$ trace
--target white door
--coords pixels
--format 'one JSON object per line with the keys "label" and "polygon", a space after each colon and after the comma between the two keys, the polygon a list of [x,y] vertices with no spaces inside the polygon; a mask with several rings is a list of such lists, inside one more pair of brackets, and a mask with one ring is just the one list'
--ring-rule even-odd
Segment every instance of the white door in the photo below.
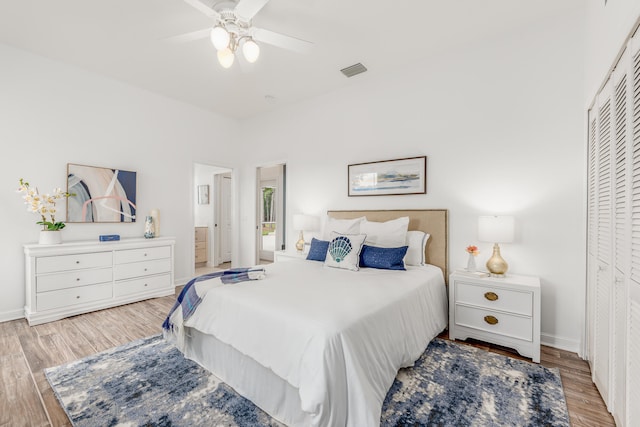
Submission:
{"label": "white door", "polygon": [[223,176],[221,182],[221,190],[220,192],[221,198],[220,202],[221,214],[220,222],[221,226],[221,237],[220,241],[221,251],[221,262],[230,262],[232,255],[232,226],[231,203],[231,176]]}

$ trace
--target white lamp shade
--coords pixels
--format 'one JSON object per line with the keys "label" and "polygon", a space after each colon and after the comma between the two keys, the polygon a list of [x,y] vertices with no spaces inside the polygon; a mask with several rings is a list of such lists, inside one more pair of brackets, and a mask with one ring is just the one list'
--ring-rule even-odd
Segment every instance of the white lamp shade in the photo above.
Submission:
{"label": "white lamp shade", "polygon": [[294,230],[309,231],[318,230],[320,222],[318,217],[310,215],[301,214],[297,214],[293,216],[293,226]]}
{"label": "white lamp shade", "polygon": [[508,243],[513,242],[515,229],[515,220],[513,216],[480,216],[478,219],[478,237],[480,241],[495,243]]}
{"label": "white lamp shade", "polygon": [[254,63],[258,59],[260,52],[260,47],[255,41],[251,40],[247,40],[244,44],[242,48],[243,54],[246,60],[250,63]]}
{"label": "white lamp shade", "polygon": [[233,64],[235,57],[234,53],[228,48],[224,48],[224,49],[218,51],[217,53],[217,57],[220,64],[225,68],[230,68]]}
{"label": "white lamp shade", "polygon": [[216,26],[211,30],[210,37],[212,43],[217,50],[221,50],[227,48],[229,45],[230,40],[230,36],[227,30],[220,26]]}

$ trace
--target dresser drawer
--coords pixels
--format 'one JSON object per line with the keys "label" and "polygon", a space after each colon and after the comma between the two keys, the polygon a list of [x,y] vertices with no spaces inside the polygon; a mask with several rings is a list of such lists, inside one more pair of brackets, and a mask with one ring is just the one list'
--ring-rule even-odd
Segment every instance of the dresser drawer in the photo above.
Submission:
{"label": "dresser drawer", "polygon": [[[528,341],[532,341],[533,331],[533,322],[531,317],[521,316],[474,307],[456,304],[455,309],[455,320],[456,326],[462,326],[519,339]],[[489,323],[497,319],[497,323],[493,324]],[[494,319],[488,318],[490,315]]]}
{"label": "dresser drawer", "polygon": [[530,292],[507,289],[478,284],[467,283],[458,281],[456,284],[456,302],[466,304],[530,316],[532,315],[533,307],[533,294]]}
{"label": "dresser drawer", "polygon": [[155,276],[130,280],[120,281],[114,284],[114,297],[118,297],[137,293],[144,292],[166,288],[171,288],[170,274],[165,274],[163,275]]}
{"label": "dresser drawer", "polygon": [[163,259],[141,262],[116,265],[114,268],[114,279],[119,280],[164,273],[171,271],[171,260],[167,258],[168,259]]}
{"label": "dresser drawer", "polygon": [[37,294],[37,311],[67,307],[112,298],[113,285],[110,283],[79,287],[46,292]]}
{"label": "dresser drawer", "polygon": [[120,250],[115,252],[115,264],[120,264],[133,263],[143,261],[167,258],[171,257],[171,248],[168,246],[162,246],[160,247],[156,247],[141,249]]}
{"label": "dresser drawer", "polygon": [[205,262],[207,261],[207,255],[205,251],[204,250],[200,250],[195,252],[195,261],[196,263]]}
{"label": "dresser drawer", "polygon": [[201,250],[205,251],[207,247],[207,243],[205,242],[198,242],[200,243],[195,243],[195,249],[196,251]]}
{"label": "dresser drawer", "polygon": [[36,258],[36,273],[38,274],[91,268],[108,267],[112,267],[112,252],[107,252],[86,253],[82,254],[66,255],[43,257]]}
{"label": "dresser drawer", "polygon": [[70,271],[45,275],[40,275],[36,276],[36,293],[44,292],[75,287],[77,287],[109,282],[113,280],[112,267],[107,268]]}
{"label": "dresser drawer", "polygon": [[207,239],[207,227],[196,227],[195,230],[195,242],[205,242]]}

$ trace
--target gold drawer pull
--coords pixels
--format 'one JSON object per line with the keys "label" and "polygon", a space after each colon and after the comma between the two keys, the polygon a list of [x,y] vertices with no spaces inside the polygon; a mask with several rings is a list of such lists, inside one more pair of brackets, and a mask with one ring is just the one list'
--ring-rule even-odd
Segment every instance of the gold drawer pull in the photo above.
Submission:
{"label": "gold drawer pull", "polygon": [[484,317],[485,322],[491,325],[494,325],[498,323],[499,322],[497,318],[493,316],[489,315]]}
{"label": "gold drawer pull", "polygon": [[499,297],[496,293],[492,292],[486,292],[484,295],[485,298],[490,301],[495,301],[499,299]]}

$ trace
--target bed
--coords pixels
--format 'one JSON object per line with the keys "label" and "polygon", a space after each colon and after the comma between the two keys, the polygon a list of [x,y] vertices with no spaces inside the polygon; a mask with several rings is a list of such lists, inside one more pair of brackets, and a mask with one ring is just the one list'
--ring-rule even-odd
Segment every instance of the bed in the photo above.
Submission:
{"label": "bed", "polygon": [[412,365],[433,338],[447,326],[447,296],[445,282],[447,275],[447,210],[404,210],[400,211],[328,211],[329,217],[336,219],[353,219],[365,216],[368,221],[382,222],[409,216],[409,230],[420,230],[431,234],[425,249],[426,265],[408,266],[406,271],[383,270],[368,268],[352,271],[326,267],[319,261],[296,260],[268,265],[266,279],[239,283],[231,286],[217,285],[206,294],[197,310],[185,323],[184,354],[204,367],[280,422],[293,426],[374,426],[379,424],[382,402],[399,368]]}

